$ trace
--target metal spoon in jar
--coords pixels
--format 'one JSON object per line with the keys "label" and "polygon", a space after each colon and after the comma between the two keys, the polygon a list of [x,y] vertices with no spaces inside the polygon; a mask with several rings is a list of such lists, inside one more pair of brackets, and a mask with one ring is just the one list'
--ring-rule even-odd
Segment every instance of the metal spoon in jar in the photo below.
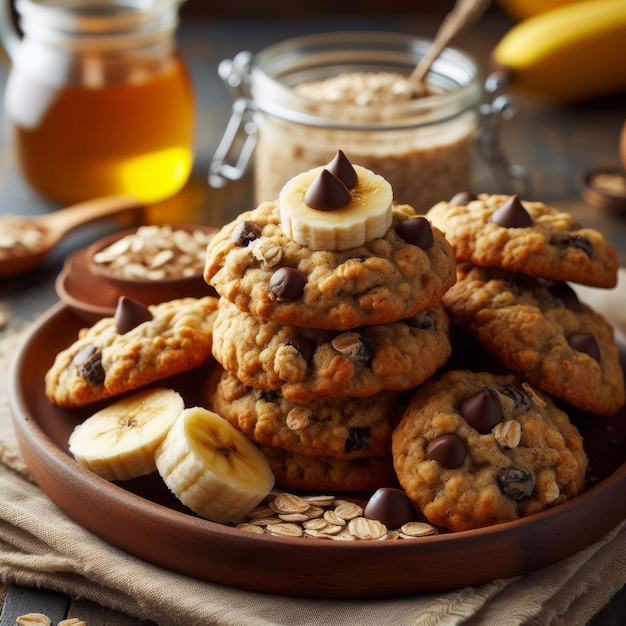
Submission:
{"label": "metal spoon in jar", "polygon": [[[120,213],[145,209],[146,205],[137,198],[130,196],[113,196],[93,199],[70,206],[48,214],[33,217],[0,215],[0,239],[4,245],[0,245],[0,278],[19,275],[35,268],[54,247],[69,233],[80,226]],[[13,240],[14,246],[11,242],[4,239]]]}
{"label": "metal spoon in jar", "polygon": [[432,64],[442,51],[454,37],[480,17],[490,4],[492,0],[457,0],[451,11],[447,14],[438,30],[430,47],[414,69],[408,80],[413,86],[414,94],[418,96],[427,94],[426,84],[424,79]]}

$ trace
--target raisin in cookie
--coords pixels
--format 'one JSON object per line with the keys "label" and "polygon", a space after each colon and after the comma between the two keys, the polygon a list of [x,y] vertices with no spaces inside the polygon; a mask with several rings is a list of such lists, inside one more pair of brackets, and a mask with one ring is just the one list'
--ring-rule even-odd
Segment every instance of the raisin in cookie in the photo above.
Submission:
{"label": "raisin in cookie", "polygon": [[327,457],[314,457],[295,454],[282,449],[263,445],[259,447],[267,458],[276,480],[276,486],[286,490],[309,491],[327,493],[331,492],[338,493],[342,492],[353,493],[374,491],[380,487],[393,487],[397,485],[391,454],[347,460],[340,460]]}
{"label": "raisin in cookie", "polygon": [[382,392],[366,398],[331,398],[305,404],[295,403],[285,399],[278,392],[250,388],[221,368],[216,367],[207,380],[205,396],[207,406],[258,443],[281,448],[294,453],[306,456],[324,456],[339,459],[347,459],[388,454],[391,450],[391,434],[403,414],[405,404],[399,393]]}
{"label": "raisin in cookie", "polygon": [[214,326],[213,354],[223,367],[248,386],[265,389],[278,389],[286,399],[303,403],[333,396],[366,397],[383,390],[406,390],[421,383],[445,363],[451,352],[448,334],[449,320],[441,303],[399,322],[372,326],[363,326],[347,331],[320,330],[280,324],[241,311],[222,297]]}
{"label": "raisin in cookie", "polygon": [[313,250],[288,238],[281,229],[279,202],[269,202],[241,215],[237,219],[223,227],[208,246],[205,280],[221,295],[242,310],[278,323],[325,329],[349,329],[365,324],[388,323],[411,316],[434,305],[455,281],[455,264],[451,248],[441,232],[407,205],[394,205],[392,226],[382,237],[371,240],[360,246],[343,251]]}
{"label": "raisin in cookie", "polygon": [[399,482],[430,523],[456,531],[478,528],[521,518],[571,499],[583,490],[587,462],[581,436],[566,414],[555,406],[551,399],[540,395],[514,375],[497,376],[488,373],[453,370],[420,387],[410,401],[403,418],[393,435],[392,453]]}
{"label": "raisin in cookie", "polygon": [[542,203],[520,200],[518,196],[480,194],[477,198],[440,202],[428,211],[427,216],[434,226],[442,230],[453,247],[456,261],[472,261],[476,265],[497,267],[555,281],[568,281],[597,287],[610,288],[616,285],[619,262],[616,252],[599,231],[583,227],[570,215]]}
{"label": "raisin in cookie", "polygon": [[573,290],[565,283],[550,284],[517,274],[489,268],[481,268],[461,263],[457,270],[458,282],[444,297],[444,302],[452,318],[461,326],[473,333],[479,342],[508,368],[544,391],[582,409],[596,413],[611,415],[625,403],[624,376],[621,368],[613,329],[603,317],[579,301]]}
{"label": "raisin in cookie", "polygon": [[201,364],[211,357],[212,329],[218,303],[218,298],[208,296],[203,298],[182,298],[147,307],[143,316],[137,314],[137,306],[134,311],[138,323],[128,323],[129,314],[121,321],[118,308],[115,317],[101,319],[91,327],[82,329],[76,341],[57,355],[45,378],[46,395],[53,404],[66,408],[81,406],[139,388],[150,383],[191,369]]}

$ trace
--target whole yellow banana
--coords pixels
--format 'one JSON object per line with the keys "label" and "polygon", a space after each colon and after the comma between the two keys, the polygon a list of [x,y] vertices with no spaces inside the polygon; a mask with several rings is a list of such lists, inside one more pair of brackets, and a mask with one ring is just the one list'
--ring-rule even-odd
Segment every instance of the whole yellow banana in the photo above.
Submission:
{"label": "whole yellow banana", "polygon": [[585,0],[547,11],[516,24],[504,36],[492,51],[492,61],[496,67],[505,69],[510,76],[511,86],[556,103],[566,104],[620,92],[626,90],[626,0]]}

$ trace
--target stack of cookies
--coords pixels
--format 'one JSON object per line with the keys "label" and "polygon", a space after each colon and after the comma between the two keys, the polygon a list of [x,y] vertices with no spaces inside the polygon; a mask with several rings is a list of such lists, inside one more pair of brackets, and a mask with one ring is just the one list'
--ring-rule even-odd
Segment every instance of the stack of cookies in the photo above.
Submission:
{"label": "stack of cookies", "polygon": [[367,491],[397,483],[391,453],[391,437],[406,408],[407,392],[431,377],[450,357],[449,320],[440,299],[456,281],[452,248],[441,232],[407,205],[393,205],[390,185],[381,177],[350,162],[340,151],[331,163],[296,177],[286,184],[278,201],[264,203],[223,227],[208,247],[205,278],[221,296],[213,331],[213,354],[218,364],[206,383],[206,404],[258,443],[269,460],[279,488],[324,491]]}

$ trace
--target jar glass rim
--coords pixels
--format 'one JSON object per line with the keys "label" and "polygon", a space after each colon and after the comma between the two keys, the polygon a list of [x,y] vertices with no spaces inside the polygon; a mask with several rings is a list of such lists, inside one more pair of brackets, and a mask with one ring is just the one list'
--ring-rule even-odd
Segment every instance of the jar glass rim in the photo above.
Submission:
{"label": "jar glass rim", "polygon": [[380,122],[361,124],[355,122],[358,105],[339,104],[342,116],[335,117],[330,104],[324,103],[325,115],[310,112],[312,101],[293,91],[294,84],[308,80],[318,80],[335,76],[340,72],[390,71],[408,75],[431,45],[431,40],[401,33],[358,31],[331,32],[288,39],[265,48],[254,56],[250,72],[250,90],[255,105],[262,112],[289,121],[309,125],[336,128],[405,128],[440,123],[477,107],[482,94],[481,72],[473,58],[457,48],[447,47],[435,61],[428,76],[428,82],[437,89],[437,93],[425,97],[384,105],[386,115],[382,116]]}

